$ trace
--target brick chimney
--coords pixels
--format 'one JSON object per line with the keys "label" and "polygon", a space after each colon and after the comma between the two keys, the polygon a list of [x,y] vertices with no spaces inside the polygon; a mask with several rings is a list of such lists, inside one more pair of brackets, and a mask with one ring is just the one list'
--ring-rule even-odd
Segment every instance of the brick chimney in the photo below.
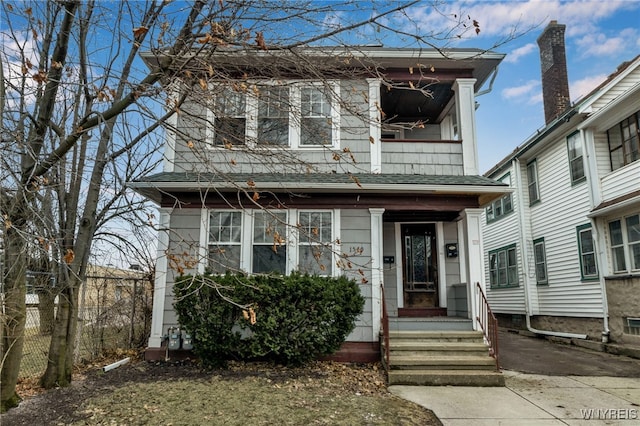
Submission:
{"label": "brick chimney", "polygon": [[544,111],[545,113],[545,123],[548,124],[567,110],[570,106],[570,101],[564,35],[566,26],[562,24],[558,24],[556,20],[552,20],[544,30],[537,40],[540,51],[542,83]]}

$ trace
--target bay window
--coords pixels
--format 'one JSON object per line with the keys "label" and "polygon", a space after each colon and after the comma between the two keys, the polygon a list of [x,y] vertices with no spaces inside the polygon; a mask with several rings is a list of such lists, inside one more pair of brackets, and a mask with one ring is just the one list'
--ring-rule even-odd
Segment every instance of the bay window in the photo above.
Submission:
{"label": "bay window", "polygon": [[622,273],[640,270],[640,214],[636,214],[609,222],[609,232],[613,273]]}
{"label": "bay window", "polygon": [[320,275],[332,275],[333,256],[332,237],[332,216],[331,212],[315,212],[299,211],[298,236],[298,268],[301,272],[306,273]]}
{"label": "bay window", "polygon": [[209,214],[209,245],[208,249],[209,259],[208,266],[211,272],[216,273],[224,273],[228,271],[236,272],[240,270],[241,245],[242,237],[242,213],[238,211],[216,211]]}
{"label": "bay window", "polygon": [[286,212],[261,211],[254,211],[253,217],[252,273],[269,273],[274,272],[282,274],[286,274],[287,246],[286,231],[287,233],[287,216]]}

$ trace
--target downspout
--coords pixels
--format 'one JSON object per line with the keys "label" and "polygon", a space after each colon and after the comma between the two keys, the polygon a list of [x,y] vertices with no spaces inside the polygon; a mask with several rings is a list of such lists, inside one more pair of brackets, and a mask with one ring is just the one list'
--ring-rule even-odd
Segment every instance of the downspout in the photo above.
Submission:
{"label": "downspout", "polygon": [[[606,290],[606,282],[604,277],[605,253],[600,249],[606,245],[601,243],[604,241],[597,225],[597,218],[591,216],[590,221],[592,229],[592,235],[594,242],[597,255],[596,259],[599,275],[599,282],[602,295],[603,327],[602,335],[601,339],[602,343],[609,343],[610,332],[608,318],[608,302]],[[587,158],[586,167],[586,176],[589,183],[588,187],[589,189],[590,204],[593,208],[600,202],[599,183],[597,172],[597,167],[594,150],[593,133],[587,132],[584,128],[580,128],[580,134],[583,141]],[[586,140],[589,135],[589,141]]]}
{"label": "downspout", "polygon": [[499,66],[496,66],[492,72],[492,76],[490,82],[489,81],[489,86],[486,90],[480,91],[475,94],[475,98],[491,92],[493,88],[493,85],[498,73]]}
{"label": "downspout", "polygon": [[512,167],[514,172],[517,188],[521,189],[517,191],[519,212],[518,210],[518,218],[520,230],[520,245],[522,249],[522,258],[524,277],[523,284],[524,288],[525,314],[526,324],[528,331],[540,335],[553,336],[567,338],[586,339],[588,335],[564,332],[560,332],[536,329],[531,326],[531,307],[529,288],[528,272],[529,270],[526,240],[524,233],[525,228],[524,209],[523,181],[521,179],[521,171],[519,158],[513,158]]}

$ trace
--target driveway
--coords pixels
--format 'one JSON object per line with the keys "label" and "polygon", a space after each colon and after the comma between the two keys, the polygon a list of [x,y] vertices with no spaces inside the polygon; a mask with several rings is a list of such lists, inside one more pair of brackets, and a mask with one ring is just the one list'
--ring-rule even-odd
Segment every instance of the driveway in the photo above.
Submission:
{"label": "driveway", "polygon": [[525,373],[555,376],[599,376],[622,377],[640,377],[640,360],[628,357],[599,352],[574,346],[551,342],[543,338],[530,337],[511,332],[501,330],[499,334],[499,348],[500,364],[503,369]]}

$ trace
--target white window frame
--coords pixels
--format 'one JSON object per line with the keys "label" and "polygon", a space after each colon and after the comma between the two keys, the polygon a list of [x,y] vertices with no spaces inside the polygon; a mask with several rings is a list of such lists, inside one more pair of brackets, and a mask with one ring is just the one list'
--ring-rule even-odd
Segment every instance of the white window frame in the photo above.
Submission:
{"label": "white window frame", "polygon": [[[216,105],[216,98],[214,94],[206,103],[206,112],[205,145],[208,149],[213,150],[228,149],[227,147],[215,144],[215,123],[216,117],[215,113]],[[244,144],[233,143],[231,140],[232,149],[243,149],[251,144],[250,141],[252,121],[251,116],[255,102],[252,102],[250,97],[245,94],[240,94],[233,91],[230,87],[225,87],[228,91],[245,97],[245,111],[244,115],[230,116],[232,118],[244,118],[245,122],[245,139]],[[213,83],[208,86],[210,93],[214,93],[220,90],[220,86]]]}
{"label": "white window frame", "polygon": [[274,216],[284,214],[284,218],[282,221],[284,228],[284,235],[279,235],[282,244],[275,248],[285,246],[285,263],[284,272],[285,276],[291,272],[291,264],[290,260],[291,256],[290,252],[296,248],[297,244],[292,240],[291,235],[290,217],[291,211],[285,210],[255,209],[248,212],[251,217],[251,234],[247,245],[250,247],[250,259],[249,263],[250,267],[248,270],[253,274],[257,272],[254,271],[254,259],[253,248],[256,246],[274,246],[276,242],[256,242],[255,227],[256,215],[272,215]]}
{"label": "white window frame", "polygon": [[[340,86],[338,81],[323,82],[313,81],[287,81],[283,82],[271,81],[248,81],[245,102],[245,145],[238,145],[232,144],[232,149],[277,149],[288,148],[296,150],[306,150],[310,151],[326,149],[340,149],[340,129],[341,125],[340,106]],[[256,143],[258,132],[258,125],[259,101],[252,87],[257,86],[267,86],[270,85],[280,85],[289,89],[289,103],[291,107],[289,111],[289,128],[288,145],[279,145],[269,146]],[[301,143],[301,136],[302,132],[301,125],[301,96],[302,88],[322,88],[328,97],[331,105],[330,109],[331,129],[331,144],[307,145]],[[214,145],[214,129],[215,117],[213,105],[209,104],[206,110],[207,118],[205,134],[207,147],[213,150],[228,149],[223,146]],[[219,89],[219,85],[212,83],[209,87],[212,93]],[[211,102],[215,103],[215,96]]]}
{"label": "white window frame", "polygon": [[[636,272],[640,271],[640,265],[633,265],[633,260],[632,251],[635,246],[640,246],[640,240],[634,241],[629,241],[629,235],[630,231],[628,227],[628,218],[638,217],[640,221],[640,213],[638,213],[617,218],[608,222],[607,230],[609,234],[611,262],[613,273],[616,274]],[[614,245],[611,233],[611,224],[619,221],[622,239],[622,242]],[[624,265],[624,269],[617,270],[616,266],[614,250],[622,248]]]}
{"label": "white window frame", "polygon": [[[206,251],[206,257],[207,261],[204,268],[209,268],[210,256],[210,251],[212,247],[238,246],[240,250],[239,269],[244,270],[242,262],[242,245],[244,244],[245,228],[244,224],[245,222],[245,216],[242,211],[230,209],[212,209],[206,210],[207,214],[206,227],[206,238],[207,242]],[[216,242],[211,240],[211,216],[217,213],[235,213],[240,215],[240,240],[237,242],[230,241]]]}
{"label": "white window frame", "polygon": [[[544,238],[541,238],[533,240],[533,247],[536,283],[539,285],[544,285],[548,284],[548,275],[546,255],[546,249],[545,242]],[[542,278],[538,275],[539,267],[542,267],[544,270],[544,277]],[[541,259],[537,255],[536,247],[541,247]]]}
{"label": "white window frame", "polygon": [[[579,132],[575,132],[567,137],[567,152],[569,163],[569,173],[572,186],[582,182],[586,180],[586,173],[584,161],[584,145]],[[572,165],[575,162],[579,162],[581,166],[581,170],[582,176],[574,177]],[[574,152],[579,148],[580,152],[579,156],[572,157],[572,152]]]}
{"label": "white window frame", "polygon": [[317,275],[328,276],[336,276],[336,264],[337,260],[336,257],[337,249],[336,226],[335,222],[338,215],[336,210],[312,210],[306,209],[297,211],[298,226],[302,223],[300,218],[302,214],[315,213],[329,213],[331,222],[330,227],[330,232],[331,234],[328,241],[322,241],[314,242],[304,241],[300,236],[300,231],[298,227],[296,227],[297,234],[296,234],[295,239],[297,243],[296,252],[296,256],[298,256],[296,263],[296,269],[300,270],[300,262],[299,255],[301,247],[316,246],[323,246],[330,250],[331,254],[330,260],[330,264],[326,266],[324,273]]}
{"label": "white window frame", "polygon": [[[538,173],[537,160],[535,159],[527,164],[527,177],[528,191],[529,201],[530,205],[536,203],[540,201],[540,193]],[[535,193],[533,197],[532,194],[533,190]]]}
{"label": "white window frame", "polygon": [[[581,225],[576,228],[580,270],[581,280],[584,281],[596,280],[599,276],[597,256],[595,242],[593,238],[593,230],[590,224]],[[593,255],[593,265],[595,269],[595,273],[591,274],[585,274],[585,257]],[[585,251],[582,242],[582,234],[588,232],[591,240],[592,251]]]}

